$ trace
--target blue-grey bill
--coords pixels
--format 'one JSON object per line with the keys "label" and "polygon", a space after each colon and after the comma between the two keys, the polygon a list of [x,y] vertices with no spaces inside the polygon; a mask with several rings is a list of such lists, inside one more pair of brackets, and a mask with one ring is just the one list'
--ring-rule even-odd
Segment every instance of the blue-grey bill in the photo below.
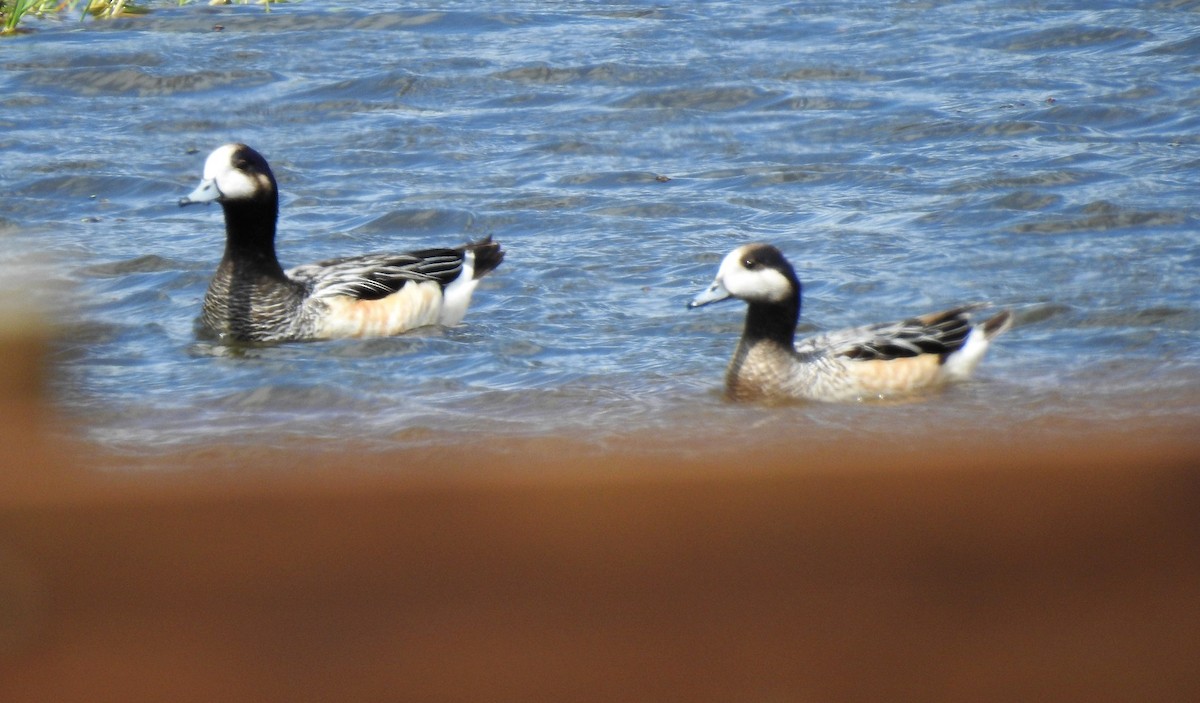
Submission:
{"label": "blue-grey bill", "polygon": [[179,200],[179,206],[185,206],[190,204],[207,203],[215,201],[221,196],[221,192],[214,179],[205,179],[190,193]]}
{"label": "blue-grey bill", "polygon": [[707,304],[721,301],[730,297],[730,293],[725,288],[720,281],[715,280],[712,284],[698,295],[688,304],[688,308],[696,308]]}

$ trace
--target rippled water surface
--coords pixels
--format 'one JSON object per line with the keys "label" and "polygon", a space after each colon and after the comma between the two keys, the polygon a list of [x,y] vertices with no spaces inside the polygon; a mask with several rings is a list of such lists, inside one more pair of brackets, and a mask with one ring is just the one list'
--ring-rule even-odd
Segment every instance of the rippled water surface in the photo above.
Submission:
{"label": "rippled water surface", "polygon": [[[31,20],[29,33],[0,40],[1,256],[7,270],[46,280],[34,293],[62,322],[54,392],[89,437],[112,447],[138,449],[217,440],[285,443],[297,437],[338,438],[384,447],[457,441],[466,434],[584,436],[603,444],[646,431],[679,449],[702,437],[746,441],[768,434],[868,433],[901,437],[912,428],[1093,428],[1141,422],[1187,429],[1200,417],[1200,249],[1197,238],[1200,173],[1200,4],[1192,2],[721,2],[682,4],[571,2],[438,3],[437,10],[391,2],[309,2],[262,8],[152,5],[147,16],[113,21]],[[247,141],[270,159],[283,191],[279,252],[285,266],[348,254],[449,244],[493,234],[509,251],[504,265],[481,285],[464,325],[388,339],[286,345],[235,352],[197,339],[192,323],[224,242],[220,209],[178,208],[175,201],[195,185],[208,150],[232,140]],[[977,299],[1013,308],[1019,316],[970,383],[918,404],[763,408],[732,405],[720,393],[722,371],[742,325],[741,304],[684,310],[729,248],[751,239],[775,242],[791,257],[806,285],[802,332],[891,319]]]}

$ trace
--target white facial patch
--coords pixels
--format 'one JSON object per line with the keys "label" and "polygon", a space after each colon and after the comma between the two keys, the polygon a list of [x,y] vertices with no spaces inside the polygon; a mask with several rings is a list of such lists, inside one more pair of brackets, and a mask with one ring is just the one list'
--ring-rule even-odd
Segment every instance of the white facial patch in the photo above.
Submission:
{"label": "white facial patch", "polygon": [[203,174],[204,180],[214,182],[225,200],[249,199],[270,188],[270,183],[264,174],[249,174],[233,166],[234,157],[239,147],[235,144],[226,144],[213,151],[206,160]]}
{"label": "white facial patch", "polygon": [[735,250],[725,257],[718,272],[718,279],[731,294],[740,299],[753,302],[784,302],[793,294],[792,284],[786,276],[775,268],[760,265],[748,269],[744,263],[747,253],[746,247]]}
{"label": "white facial patch", "polygon": [[215,149],[206,159],[203,171],[203,179],[215,179],[224,172],[232,169],[232,165],[233,157],[239,146],[235,144],[226,144]]}

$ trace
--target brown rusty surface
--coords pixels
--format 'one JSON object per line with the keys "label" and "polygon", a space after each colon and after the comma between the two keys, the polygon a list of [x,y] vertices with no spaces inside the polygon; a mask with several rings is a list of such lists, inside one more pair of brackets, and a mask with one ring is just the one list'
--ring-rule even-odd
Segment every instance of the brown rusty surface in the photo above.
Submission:
{"label": "brown rusty surface", "polygon": [[1200,701],[1200,450],[1186,432],[1142,427],[1055,442],[987,437],[956,441],[911,436],[897,446],[820,440],[694,451],[674,459],[652,438],[634,438],[610,451],[567,439],[527,439],[354,456],[343,447],[253,448],[200,447],[154,458],[155,470],[63,438],[33,383],[17,378],[0,404],[0,701],[618,701]]}
{"label": "brown rusty surface", "polygon": [[781,701],[1200,700],[1200,473],[1188,443],[1137,457],[1094,441],[1056,449],[1015,447],[991,455],[960,445],[941,468],[927,468],[921,456],[869,447],[809,447],[802,458],[783,448],[763,448],[757,455],[670,462],[632,447],[604,454],[530,440],[520,448],[464,447],[429,454],[424,472],[386,472],[413,457],[302,452],[198,450],[178,455],[179,472],[114,471],[94,455],[31,443],[9,468],[0,509],[0,701],[591,700]]}

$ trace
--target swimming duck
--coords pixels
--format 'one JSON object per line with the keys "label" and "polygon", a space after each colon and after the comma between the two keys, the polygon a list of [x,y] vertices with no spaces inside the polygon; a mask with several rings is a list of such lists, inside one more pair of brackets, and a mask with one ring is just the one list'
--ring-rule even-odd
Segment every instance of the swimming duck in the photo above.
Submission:
{"label": "swimming duck", "polygon": [[263,156],[245,144],[228,144],[217,148],[206,158],[201,185],[179,201],[180,205],[217,202],[223,207],[226,227],[225,252],[204,297],[200,321],[203,329],[223,340],[239,342],[274,342],[393,335],[426,325],[456,325],[462,320],[480,278],[500,265],[505,253],[490,237],[455,248],[434,248],[404,253],[373,254],[334,259],[283,270],[275,254],[278,195],[276,179]]}
{"label": "swimming duck", "polygon": [[761,242],[740,246],[724,257],[713,283],[690,302],[689,309],[731,298],[746,300],[748,309],[744,331],[725,374],[728,394],[735,399],[846,401],[882,398],[913,393],[968,377],[984,355],[992,339],[1012,326],[1012,314],[1006,310],[977,325],[972,322],[969,314],[983,305],[967,305],[898,321],[836,331],[793,342],[801,304],[801,284],[791,264],[776,247]]}

